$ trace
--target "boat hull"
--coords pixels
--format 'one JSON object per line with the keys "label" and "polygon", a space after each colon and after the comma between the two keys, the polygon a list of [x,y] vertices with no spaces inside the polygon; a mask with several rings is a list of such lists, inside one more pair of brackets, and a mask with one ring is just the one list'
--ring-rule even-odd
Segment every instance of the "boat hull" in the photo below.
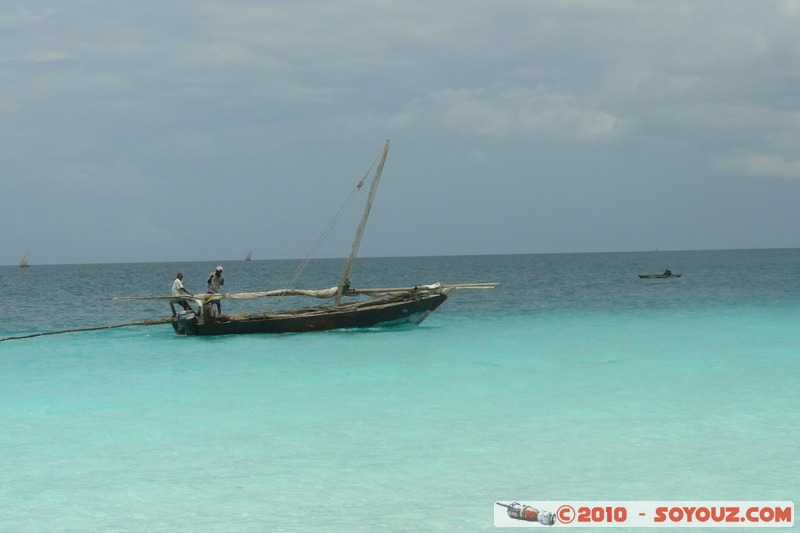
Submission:
{"label": "boat hull", "polygon": [[676,274],[671,274],[667,275],[663,274],[638,274],[640,279],[661,279],[681,277],[680,273]]}
{"label": "boat hull", "polygon": [[293,333],[342,329],[381,327],[388,327],[402,325],[418,325],[447,299],[445,292],[420,297],[407,296],[381,300],[365,301],[338,307],[329,306],[313,307],[296,310],[244,315],[227,315],[206,321],[199,321],[197,315],[193,312],[182,314],[172,321],[173,329],[180,335],[210,336],[232,334],[269,333]]}

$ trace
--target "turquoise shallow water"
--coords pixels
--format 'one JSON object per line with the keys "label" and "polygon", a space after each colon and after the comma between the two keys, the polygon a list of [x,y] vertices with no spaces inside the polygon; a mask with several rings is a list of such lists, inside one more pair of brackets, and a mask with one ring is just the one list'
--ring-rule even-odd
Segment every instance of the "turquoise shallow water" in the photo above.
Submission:
{"label": "turquoise shallow water", "polygon": [[[352,279],[363,286],[434,282],[500,281],[495,291],[458,292],[420,327],[291,335],[179,338],[169,326],[135,327],[0,342],[0,531],[493,531],[493,503],[499,500],[793,500],[800,491],[800,393],[796,384],[800,361],[800,250],[364,259],[356,265]],[[164,304],[109,301],[110,296],[166,293],[179,268],[192,291],[217,262],[185,264],[77,265],[0,268],[0,285],[12,310],[0,326],[0,337],[61,328],[117,323],[165,315]],[[291,276],[294,261],[226,262],[227,291],[279,288]],[[303,287],[329,286],[341,262],[330,260],[312,264]],[[639,281],[636,272],[658,272],[667,266],[684,274],[679,280]],[[225,303],[227,312],[255,303]]]}

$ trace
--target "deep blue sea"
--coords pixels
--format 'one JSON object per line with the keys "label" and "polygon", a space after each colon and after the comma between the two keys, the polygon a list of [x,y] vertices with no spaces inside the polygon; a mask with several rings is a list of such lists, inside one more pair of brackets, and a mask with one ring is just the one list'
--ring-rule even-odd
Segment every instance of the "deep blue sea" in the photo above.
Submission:
{"label": "deep blue sea", "polygon": [[[458,291],[421,326],[392,329],[206,338],[178,337],[168,324],[52,335],[0,343],[0,532],[212,532],[493,531],[494,501],[597,500],[799,500],[800,473],[800,250],[764,250],[479,256],[360,259],[350,275],[354,286],[393,286],[424,283],[500,282],[492,291]],[[186,288],[199,293],[216,264],[225,265],[226,292],[284,288],[298,265],[296,260],[0,267],[0,290],[4,296],[0,338],[43,331],[110,324],[168,316],[166,302],[112,300],[115,296],[168,295],[176,272],[183,271]],[[322,288],[337,284],[342,259],[311,262],[294,288]],[[667,267],[683,274],[679,279],[641,280],[635,274],[661,272]],[[269,303],[223,301],[223,312],[251,310]]]}

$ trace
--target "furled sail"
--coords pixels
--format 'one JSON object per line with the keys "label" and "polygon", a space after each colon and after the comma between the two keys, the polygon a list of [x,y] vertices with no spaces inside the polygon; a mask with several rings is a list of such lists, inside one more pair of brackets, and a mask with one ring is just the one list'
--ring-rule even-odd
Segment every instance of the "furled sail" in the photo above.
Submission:
{"label": "furled sail", "polygon": [[[332,287],[325,289],[283,289],[267,291],[214,294],[198,294],[181,298],[187,300],[197,300],[203,302],[225,299],[236,300],[248,300],[269,297],[304,296],[325,299],[335,298],[340,287]],[[490,289],[495,287],[498,283],[472,283],[447,285],[439,283],[405,287],[383,288],[351,288],[343,295],[348,296],[366,295],[371,296],[380,296],[416,293],[448,293],[454,290],[473,289]],[[173,295],[168,296],[120,297],[114,297],[113,300],[173,300],[180,297]]]}

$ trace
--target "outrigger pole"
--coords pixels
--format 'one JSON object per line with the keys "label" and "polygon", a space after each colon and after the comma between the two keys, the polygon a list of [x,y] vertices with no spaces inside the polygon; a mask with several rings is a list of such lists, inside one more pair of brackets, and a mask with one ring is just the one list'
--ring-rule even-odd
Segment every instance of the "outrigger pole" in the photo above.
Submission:
{"label": "outrigger pole", "polygon": [[12,340],[17,340],[37,337],[42,336],[66,333],[92,331],[97,330],[118,328],[136,326],[145,326],[165,324],[171,322],[173,318],[161,318],[159,319],[150,319],[139,321],[110,325],[76,328],[37,333],[17,336],[12,336],[0,339],[0,342]]}

